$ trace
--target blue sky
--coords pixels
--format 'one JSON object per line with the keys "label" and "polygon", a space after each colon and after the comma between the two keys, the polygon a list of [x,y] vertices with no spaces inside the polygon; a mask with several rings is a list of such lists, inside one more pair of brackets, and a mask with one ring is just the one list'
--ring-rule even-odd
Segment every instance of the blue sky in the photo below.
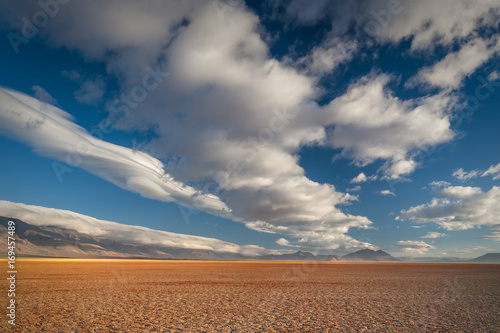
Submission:
{"label": "blue sky", "polygon": [[[471,257],[499,250],[500,232],[500,130],[499,5],[492,1],[418,1],[276,1],[111,1],[82,3],[48,0],[40,3],[1,3],[0,74],[0,189],[0,214],[45,224],[56,223],[78,229],[85,218],[70,214],[74,212],[97,219],[211,239],[189,238],[192,242],[249,254],[299,250],[342,254],[363,248],[380,248],[398,256],[450,256]],[[120,237],[133,237],[126,227]]]}

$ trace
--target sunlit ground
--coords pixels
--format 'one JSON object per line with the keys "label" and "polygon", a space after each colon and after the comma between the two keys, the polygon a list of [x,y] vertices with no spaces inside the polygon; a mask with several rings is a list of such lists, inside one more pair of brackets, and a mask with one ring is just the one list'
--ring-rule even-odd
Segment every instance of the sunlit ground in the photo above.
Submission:
{"label": "sunlit ground", "polygon": [[[368,264],[346,263],[299,263],[187,261],[92,259],[29,259],[17,258],[17,307],[15,331],[22,332],[245,332],[431,332],[493,332],[500,327],[500,265],[456,264],[414,264],[386,263]],[[3,283],[2,304],[6,304],[8,285]],[[4,318],[0,325],[2,332],[8,325]],[[0,264],[6,266],[5,259]]]}

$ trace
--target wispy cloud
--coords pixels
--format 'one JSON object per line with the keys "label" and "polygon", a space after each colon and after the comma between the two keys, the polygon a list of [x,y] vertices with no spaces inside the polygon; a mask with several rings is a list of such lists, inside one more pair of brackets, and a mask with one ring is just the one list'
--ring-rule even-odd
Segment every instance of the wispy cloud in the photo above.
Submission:
{"label": "wispy cloud", "polygon": [[480,175],[480,171],[478,170],[474,170],[467,172],[466,172],[461,168],[460,168],[451,173],[453,174],[451,175],[459,180],[464,181],[469,180],[473,178],[477,177]]}
{"label": "wispy cloud", "polygon": [[445,187],[452,185],[448,182],[444,181],[434,181],[428,184],[432,187],[438,188]]}
{"label": "wispy cloud", "polygon": [[493,233],[487,235],[483,235],[479,238],[485,239],[488,239],[496,241],[500,241],[500,232],[493,232]]}
{"label": "wispy cloud", "polygon": [[390,196],[395,196],[397,195],[389,190],[382,190],[378,192],[377,193],[384,196],[385,196],[392,195]]}
{"label": "wispy cloud", "polygon": [[361,186],[359,185],[357,185],[351,188],[347,188],[346,191],[347,192],[356,192],[361,190]]}
{"label": "wispy cloud", "polygon": [[99,140],[71,121],[72,117],[62,110],[34,99],[28,96],[10,90],[0,89],[0,120],[0,132],[6,135],[19,140],[34,148],[39,154],[80,167],[124,189],[138,193],[145,197],[168,202],[173,201],[190,207],[194,206],[193,198],[196,196],[197,208],[214,214],[223,216],[228,214],[230,210],[219,198],[210,194],[204,194],[193,188],[175,180],[163,171],[163,164],[158,160],[144,153]]}
{"label": "wispy cloud", "polygon": [[83,82],[80,89],[74,93],[75,99],[79,102],[84,104],[93,105],[98,105],[102,100],[103,96],[105,92],[106,84],[103,78],[98,77],[98,78],[91,80],[87,80]]}
{"label": "wispy cloud", "polygon": [[426,243],[423,241],[399,241],[395,243],[395,245],[402,248],[402,251],[409,253],[423,254],[431,249],[435,249],[435,247]]}
{"label": "wispy cloud", "polygon": [[35,97],[40,100],[47,103],[54,105],[58,104],[57,103],[57,100],[50,95],[45,89],[37,85],[36,85],[32,87],[32,89],[35,93]]}
{"label": "wispy cloud", "polygon": [[448,236],[448,235],[444,233],[434,232],[428,232],[428,233],[422,236],[419,237],[422,238],[437,238],[444,237]]}
{"label": "wispy cloud", "polygon": [[500,163],[491,166],[480,176],[483,177],[490,175],[492,176],[494,180],[496,180],[500,179]]}

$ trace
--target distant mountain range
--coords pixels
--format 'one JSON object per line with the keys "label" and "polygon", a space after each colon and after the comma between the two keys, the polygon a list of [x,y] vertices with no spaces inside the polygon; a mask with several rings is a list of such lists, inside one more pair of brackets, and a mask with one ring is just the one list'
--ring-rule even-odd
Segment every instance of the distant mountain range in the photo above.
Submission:
{"label": "distant mountain range", "polygon": [[471,262],[484,263],[500,263],[500,253],[488,253],[486,254],[471,260]]}
{"label": "distant mountain range", "polygon": [[344,256],[332,255],[315,255],[309,252],[305,252],[299,251],[295,253],[278,255],[262,256],[258,259],[265,260],[283,260],[306,261],[358,261],[362,262],[367,261],[399,261],[393,257],[389,254],[381,250],[376,251],[368,249],[364,249],[348,254]]}
{"label": "distant mountain range", "polygon": [[18,219],[0,217],[0,246],[2,250],[7,248],[6,242],[7,224],[10,220],[16,221],[16,254],[21,256],[40,257],[85,258],[147,258],[170,259],[207,259],[238,260],[247,258],[237,253],[221,252],[195,249],[177,248],[154,245],[131,244],[120,242],[106,238],[93,236],[68,229],[52,226],[45,226],[41,227],[32,225]]}
{"label": "distant mountain range", "polygon": [[372,262],[392,262],[403,261],[430,262],[465,262],[490,263],[500,263],[500,253],[490,253],[474,259],[446,258],[396,258],[381,250],[376,251],[368,249],[364,249],[343,256],[333,255],[314,255],[313,253],[300,251],[293,253],[274,255],[268,255],[249,257],[236,253],[162,246],[125,243],[103,237],[99,237],[81,233],[75,230],[52,226],[37,226],[26,223],[18,219],[0,217],[0,247],[4,253],[7,248],[7,229],[8,221],[12,220],[16,222],[16,252],[17,256],[34,257],[85,258],[141,258],[164,259],[237,260],[290,261],[320,261],[324,262],[339,261]]}

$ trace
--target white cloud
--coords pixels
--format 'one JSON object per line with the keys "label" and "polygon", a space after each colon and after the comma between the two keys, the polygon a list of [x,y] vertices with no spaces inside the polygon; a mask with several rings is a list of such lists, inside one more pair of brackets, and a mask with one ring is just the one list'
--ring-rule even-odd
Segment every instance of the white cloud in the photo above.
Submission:
{"label": "white cloud", "polygon": [[362,249],[366,248],[375,250],[380,249],[370,243],[358,241],[347,235],[339,233],[335,234],[330,233],[328,234],[323,234],[320,238],[310,233],[304,233],[302,238],[301,238],[296,241],[290,241],[283,239],[278,239],[277,244],[285,246],[298,247],[310,251],[327,250],[350,251],[354,249]]}
{"label": "white cloud", "polygon": [[[382,27],[376,37],[383,41],[398,43],[403,40],[411,40],[411,46],[413,50],[420,50],[433,48],[437,45],[449,45],[457,41],[466,40],[469,36],[474,36],[481,27],[493,28],[497,26],[500,4],[494,0],[465,0],[461,1],[449,0],[434,1],[429,0],[421,1],[407,1],[401,2],[401,9],[400,13],[392,15],[389,23]],[[371,3],[363,17],[373,19],[368,11],[372,9],[376,11],[387,10],[387,1],[376,1]]]}
{"label": "white cloud", "polygon": [[298,23],[306,25],[316,23],[320,19],[326,16],[327,12],[326,10],[329,4],[329,0],[320,0],[312,2],[305,0],[291,0],[286,9],[286,14],[290,17],[294,19]]}
{"label": "white cloud", "polygon": [[399,160],[391,165],[388,169],[388,173],[390,174],[390,178],[400,178],[400,176],[404,175],[408,175],[412,173],[416,168],[417,167],[417,163],[415,161],[411,160]]}
{"label": "white cloud", "polygon": [[103,96],[105,92],[106,85],[105,81],[101,78],[97,78],[93,80],[88,80],[82,83],[81,88],[75,92],[75,99],[79,102],[84,104],[93,105],[98,105],[102,100]]}
{"label": "white cloud", "polygon": [[496,224],[494,225],[488,226],[488,229],[496,230],[500,230],[500,224]]}
{"label": "white cloud", "polygon": [[443,88],[450,88],[454,89],[460,87],[464,78],[474,72],[480,66],[486,62],[493,54],[499,50],[500,46],[496,39],[488,42],[480,38],[476,38],[463,46],[456,52],[447,54],[444,59],[435,64],[431,67],[426,67],[420,70],[418,73],[409,83],[415,83],[420,82]]}
{"label": "white cloud", "polygon": [[450,127],[449,115],[447,111],[454,103],[454,98],[446,94],[440,94],[415,100],[402,100],[394,96],[387,88],[390,77],[386,75],[368,75],[349,87],[345,94],[333,100],[324,110],[325,123],[334,125],[334,129],[329,134],[329,142],[335,148],[343,149],[342,155],[353,159],[363,166],[378,159],[382,159],[387,161],[383,170],[389,178],[396,179],[409,174],[413,172],[417,166],[416,162],[412,160],[410,152],[415,149],[424,150],[432,146],[447,142],[453,139],[455,134]]}
{"label": "white cloud", "polygon": [[491,82],[498,80],[500,77],[500,72],[498,71],[494,71],[492,72],[488,75],[487,80]]}
{"label": "white cloud", "polygon": [[441,237],[445,237],[448,235],[444,233],[434,232],[428,232],[428,233],[422,236],[419,237],[422,238],[430,238],[432,239]]}
{"label": "white cloud", "polygon": [[[303,176],[303,170],[296,166],[296,159],[272,147],[261,147],[255,155],[265,154],[265,159],[255,161],[268,163],[274,159],[278,162],[264,166],[271,172],[283,172],[284,176],[268,174],[269,183],[257,186],[251,182],[245,182],[245,177],[233,177],[239,173],[228,174],[229,180],[220,182],[220,187],[226,189],[224,201],[214,195],[203,193],[176,180],[171,175],[164,172],[162,164],[156,159],[144,153],[118,146],[96,139],[69,120],[70,116],[63,111],[54,107],[44,112],[45,104],[21,94],[2,89],[0,96],[2,102],[0,112],[2,123],[0,131],[33,147],[42,155],[62,161],[70,161],[126,190],[139,193],[145,197],[165,201],[173,201],[180,204],[245,223],[251,228],[266,232],[276,232],[298,239],[297,245],[312,247],[316,241],[326,248],[337,248],[366,247],[367,243],[359,242],[344,234],[351,228],[366,228],[372,223],[366,217],[343,214],[336,206],[356,199],[355,196],[336,192],[333,186],[312,182]],[[256,172],[250,169],[246,174],[251,176]],[[32,130],[19,130],[29,125]],[[282,168],[276,168],[277,163],[284,163]],[[264,225],[251,221],[265,221]],[[241,167],[248,168],[252,163]]]}
{"label": "white cloud", "polygon": [[[310,145],[329,145],[343,150],[343,155],[362,165],[381,160],[385,162],[382,172],[389,178],[396,179],[410,175],[418,166],[412,155],[415,150],[422,150],[453,140],[454,133],[450,126],[450,114],[455,105],[454,96],[444,93],[412,100],[401,100],[387,88],[390,78],[386,75],[368,75],[351,85],[345,93],[324,107],[315,102],[321,94],[316,77],[333,70],[356,51],[358,44],[329,36],[303,62],[310,68],[306,74],[272,57],[268,46],[262,39],[259,18],[240,2],[234,2],[225,14],[218,12],[211,1],[154,1],[146,6],[141,2],[129,0],[70,2],[63,15],[57,15],[40,33],[51,45],[65,47],[80,53],[86,58],[104,63],[109,75],[116,76],[121,95],[142,82],[149,67],[156,68],[159,59],[165,59],[165,70],[171,74],[137,108],[129,109],[128,115],[113,125],[117,130],[154,130],[154,140],[143,143],[154,157],[94,139],[70,121],[62,110],[54,111],[57,115],[46,119],[34,109],[19,105],[8,94],[2,93],[2,99],[23,111],[18,119],[1,108],[0,117],[5,118],[19,130],[32,118],[37,131],[0,130],[25,142],[46,156],[61,160],[78,152],[78,143],[90,142],[91,152],[80,154],[83,160],[80,166],[123,188],[156,199],[176,202],[193,208],[198,197],[203,203],[199,209],[245,223],[251,228],[283,234],[296,246],[323,247],[365,246],[346,235],[350,228],[369,228],[372,222],[365,217],[345,214],[338,207],[357,198],[337,191],[334,186],[315,182],[307,178],[297,156],[301,148]],[[338,17],[342,20],[347,15],[325,2],[321,5],[295,0],[297,9],[286,15],[300,16],[303,24],[315,23],[319,16]],[[28,5],[20,5],[11,3],[8,20],[15,27],[20,27],[17,18],[32,12]],[[417,5],[417,17],[409,21],[413,27],[401,32],[399,39],[410,37],[423,22],[422,5]],[[218,190],[218,196],[205,194],[185,183],[212,185]],[[91,102],[100,99],[83,94],[83,101]],[[338,4],[343,8],[348,7],[351,13],[356,11],[355,5]],[[484,5],[482,9],[471,14],[475,19],[484,13]],[[163,167],[156,158],[169,159],[169,163]],[[339,27],[332,19],[332,31],[346,30]],[[429,27],[434,30],[439,22],[431,21]],[[446,25],[437,31],[453,27]],[[424,10],[432,16],[435,12]]]}
{"label": "white cloud", "polygon": [[354,183],[362,183],[367,181],[368,179],[364,173],[362,172],[357,176],[355,177],[349,182]]}
{"label": "white cloud", "polygon": [[500,179],[500,163],[496,164],[498,165],[493,165],[488,168],[481,176],[482,177],[488,176],[489,175],[493,176],[493,179],[496,180]]}
{"label": "white cloud", "polygon": [[[151,129],[155,135],[151,142],[145,142],[145,146],[153,157],[140,153],[132,157],[126,148],[100,143],[98,163],[94,154],[84,154],[81,166],[124,188],[151,198],[174,202],[193,207],[198,195],[204,204],[199,209],[244,223],[249,227],[267,232],[277,232],[300,244],[314,246],[315,242],[327,247],[354,246],[357,241],[346,235],[350,228],[368,228],[372,222],[365,217],[345,214],[338,207],[355,199],[354,195],[337,192],[334,186],[315,182],[307,178],[298,160],[298,152],[303,146],[323,143],[326,137],[326,125],[319,120],[318,106],[313,100],[319,95],[315,80],[270,56],[268,45],[262,40],[258,17],[241,3],[234,3],[223,16],[210,1],[158,2],[145,6],[138,1],[118,0],[69,3],[64,14],[56,16],[42,33],[53,45],[66,47],[81,53],[87,58],[105,63],[108,73],[117,77],[121,93],[127,93],[133,86],[141,85],[149,67],[156,68],[159,59],[166,59],[164,71],[171,73],[137,108],[129,108],[128,115],[114,124],[114,129],[130,131]],[[52,141],[40,151],[51,157],[65,160],[65,152],[52,147],[58,143]],[[214,186],[219,196],[204,194],[184,183]],[[128,156],[117,164],[114,154],[106,155],[108,149]],[[78,137],[58,135],[65,140],[81,142],[82,130],[78,129]],[[147,171],[135,164],[137,158],[147,160]],[[34,132],[25,134],[31,140],[21,139],[37,145]],[[156,158],[164,158],[170,161],[166,166],[161,165]],[[325,48],[336,47],[332,44],[324,44]],[[161,176],[168,179],[166,184],[161,181]],[[326,61],[327,68],[334,63]]]}
{"label": "white cloud", "polygon": [[33,225],[40,226],[55,226],[75,230],[81,233],[108,238],[113,240],[135,244],[150,245],[157,245],[180,248],[210,250],[218,252],[226,252],[237,253],[248,255],[265,254],[279,252],[279,250],[270,250],[254,245],[245,245],[241,246],[233,243],[222,241],[217,239],[169,232],[152,229],[140,226],[127,225],[98,219],[66,210],[56,209],[18,203],[0,200],[0,215],[11,218],[16,218]]}
{"label": "white cloud", "polygon": [[496,241],[500,241],[500,232],[494,232],[488,235],[484,235],[479,238],[486,239],[490,239]]}
{"label": "white cloud", "polygon": [[440,192],[440,196],[443,198],[458,199],[462,199],[467,198],[481,194],[482,192],[481,188],[477,187],[453,186],[451,186],[444,189]]}
{"label": "white cloud", "polygon": [[355,1],[313,1],[302,0],[282,1],[277,0],[271,1],[275,6],[276,12],[281,12],[294,24],[311,25],[327,19],[331,25],[332,34],[343,34],[355,23],[357,28],[367,34],[381,42],[387,42],[398,43],[404,40],[411,41],[412,50],[419,51],[433,48],[439,45],[447,46],[457,41],[466,40],[472,36],[474,37],[481,28],[494,29],[498,22],[498,11],[500,6],[496,0],[463,0],[459,1],[449,0],[434,1],[430,0],[410,1],[367,0]]}
{"label": "white cloud", "polygon": [[295,66],[305,66],[305,69],[308,74],[318,76],[329,74],[335,70],[339,65],[353,59],[354,54],[357,50],[358,46],[357,42],[348,40],[342,40],[339,38],[333,38],[327,40],[322,44],[313,48],[310,54],[295,61]]}
{"label": "white cloud", "polygon": [[395,196],[397,195],[389,190],[382,190],[378,192],[381,195],[385,196],[390,195]]}
{"label": "white cloud", "polygon": [[441,187],[446,187],[452,184],[448,183],[450,182],[442,181],[434,181],[428,184],[432,187],[436,187],[438,188]]}
{"label": "white cloud", "polygon": [[361,186],[359,185],[357,185],[351,188],[347,188],[346,191],[347,192],[356,192],[361,190]]}
{"label": "white cloud", "polygon": [[410,220],[415,223],[435,223],[447,230],[464,230],[486,226],[492,226],[500,223],[500,187],[494,186],[487,192],[483,192],[480,188],[474,187],[469,187],[456,186],[443,189],[440,193],[440,198],[433,198],[431,202],[410,208],[406,210],[402,210],[400,214],[396,219],[401,220]]}
{"label": "white cloud", "polygon": [[144,153],[99,140],[71,121],[72,117],[64,111],[48,104],[41,102],[26,95],[5,89],[0,89],[0,133],[20,141],[34,148],[36,152],[44,156],[80,167],[124,189],[141,194],[142,196],[168,202],[173,201],[193,208],[194,196],[198,204],[196,208],[218,215],[226,215],[230,210],[220,199],[213,195],[202,193],[173,179],[171,175],[164,173],[162,162]]}
{"label": "white cloud", "polygon": [[50,95],[45,89],[37,85],[36,85],[32,87],[32,89],[35,93],[35,97],[40,100],[47,103],[54,105],[58,104],[57,103],[57,100]]}
{"label": "white cloud", "polygon": [[486,252],[491,252],[496,250],[482,246],[467,246],[467,247],[451,249],[447,251],[449,255],[459,256],[472,257],[476,257],[480,255],[482,255]]}
{"label": "white cloud", "polygon": [[459,168],[452,173],[452,176],[462,181],[465,181],[479,176],[480,175],[480,171],[478,170],[473,170],[469,172],[465,172],[462,168]]}
{"label": "white cloud", "polygon": [[435,249],[435,247],[426,243],[423,241],[399,241],[395,243],[395,245],[401,247],[402,251],[410,253],[422,254],[426,252],[431,249]]}
{"label": "white cloud", "polygon": [[377,180],[378,176],[377,175],[367,176],[362,172],[355,177],[349,182],[352,183],[358,184],[364,182]]}

